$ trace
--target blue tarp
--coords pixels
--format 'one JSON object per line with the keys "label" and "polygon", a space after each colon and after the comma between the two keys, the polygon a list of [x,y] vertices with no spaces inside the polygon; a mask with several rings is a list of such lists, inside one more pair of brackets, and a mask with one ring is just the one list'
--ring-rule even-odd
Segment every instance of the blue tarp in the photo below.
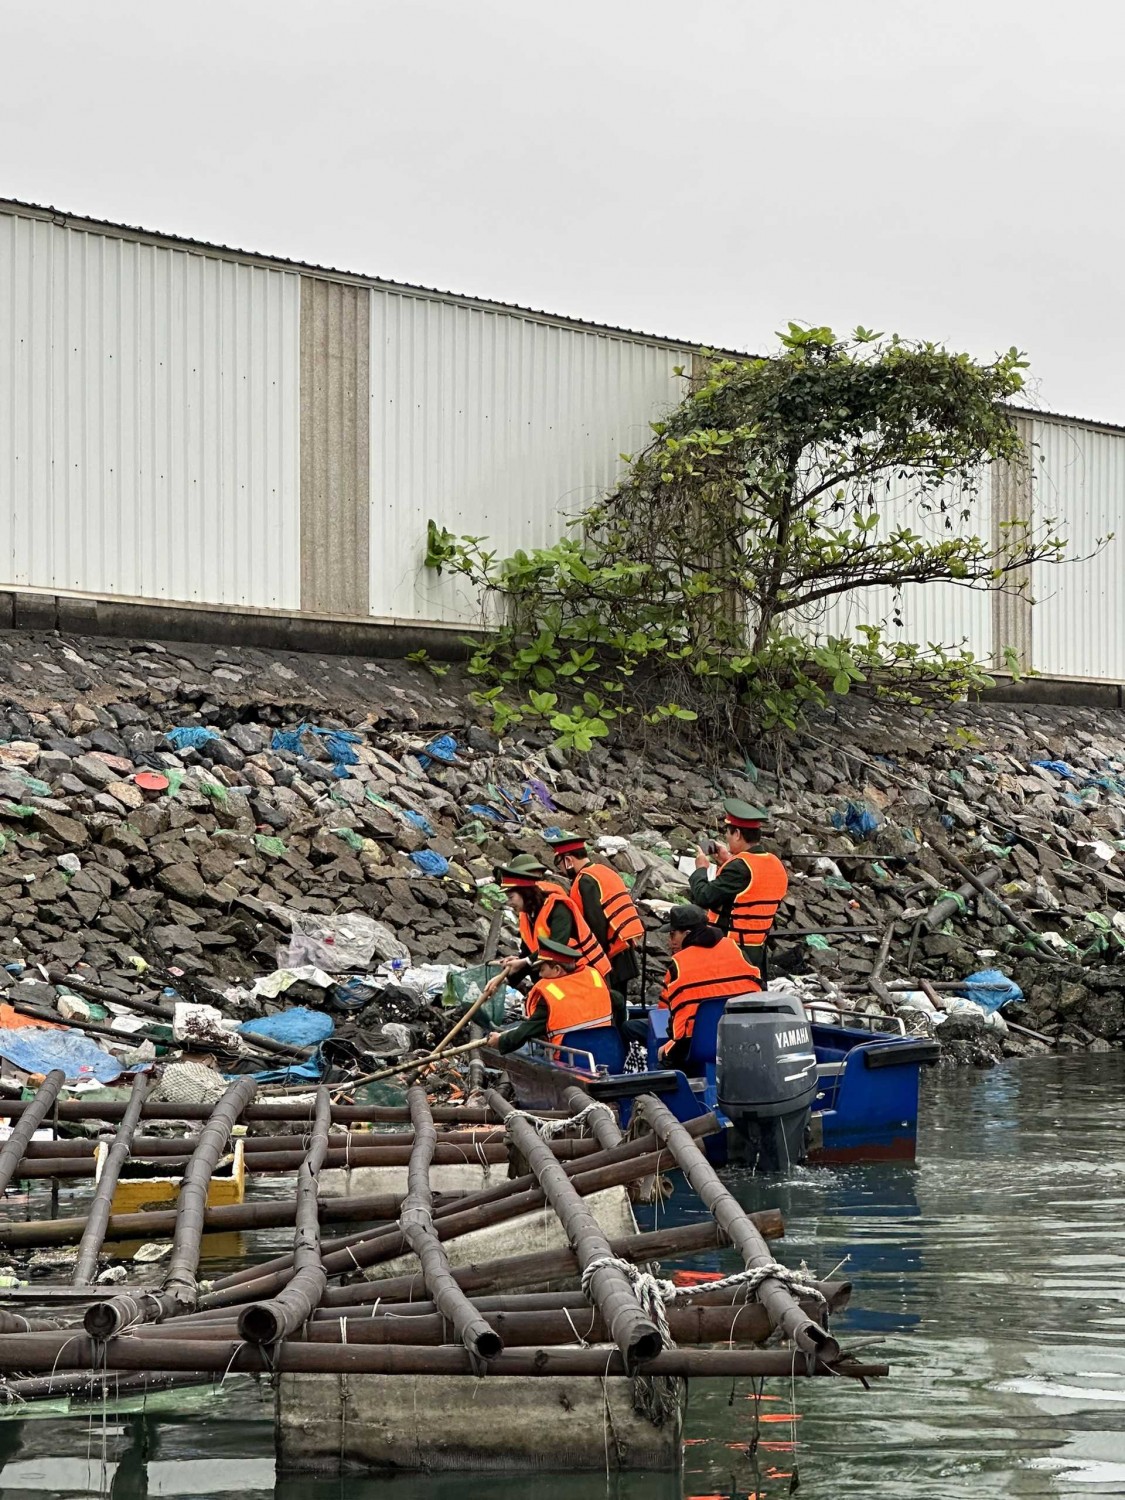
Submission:
{"label": "blue tarp", "polygon": [[[103,1084],[111,1083],[125,1071],[120,1060],[99,1048],[87,1037],[79,1031],[32,1027],[22,1027],[14,1029],[0,1029],[0,1055],[27,1073],[46,1074],[57,1068],[64,1070],[68,1080],[94,1079]],[[128,1042],[129,1038],[123,1032],[121,1041]]]}
{"label": "blue tarp", "polygon": [[[307,1061],[275,1069],[259,1072],[252,1075],[258,1082],[268,1083],[283,1082],[290,1080],[318,1080],[323,1072],[323,1064],[319,1050]],[[242,1075],[224,1075],[225,1077],[233,1079]]]}
{"label": "blue tarp", "polygon": [[238,1029],[242,1034],[262,1036],[296,1046],[316,1046],[333,1034],[335,1028],[332,1018],[324,1012],[304,1007],[293,1007],[272,1015],[247,1021],[241,1024]]}

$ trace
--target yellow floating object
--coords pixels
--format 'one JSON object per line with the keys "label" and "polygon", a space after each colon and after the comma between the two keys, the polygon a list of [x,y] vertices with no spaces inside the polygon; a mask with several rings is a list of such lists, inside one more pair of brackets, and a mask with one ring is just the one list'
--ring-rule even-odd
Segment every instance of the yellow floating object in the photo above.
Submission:
{"label": "yellow floating object", "polygon": [[[182,1176],[150,1176],[128,1175],[139,1171],[137,1163],[128,1162],[116,1186],[111,1204],[111,1215],[175,1209],[182,1185]],[[208,1185],[207,1208],[242,1204],[245,1198],[246,1172],[243,1139],[237,1139],[232,1152],[220,1160]],[[202,1247],[203,1255],[226,1256],[241,1254],[242,1236],[238,1231],[203,1235]],[[103,1142],[98,1145],[95,1155],[95,1185],[99,1182],[109,1150],[109,1143]],[[127,1259],[144,1241],[114,1243],[113,1254]]]}

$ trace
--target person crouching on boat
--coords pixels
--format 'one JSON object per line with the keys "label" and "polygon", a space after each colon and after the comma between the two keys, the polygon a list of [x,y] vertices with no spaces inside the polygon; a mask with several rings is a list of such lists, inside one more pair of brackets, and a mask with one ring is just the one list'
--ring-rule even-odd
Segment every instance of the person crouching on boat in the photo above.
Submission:
{"label": "person crouching on boat", "polygon": [[742,948],[710,921],[707,911],[693,904],[680,904],[673,907],[669,916],[669,945],[673,956],[665,976],[659,1005],[671,1011],[671,1039],[660,1048],[659,1058],[666,1067],[679,1068],[686,1064],[699,1005],[706,1000],[724,998],[758,991],[762,988],[760,970],[746,958]]}
{"label": "person crouching on boat", "polygon": [[506,865],[496,867],[494,875],[519,919],[521,955],[505,960],[503,966],[510,983],[514,985],[527,976],[544,940],[577,948],[587,965],[595,969],[608,983],[610,972],[609,958],[591,931],[578,905],[556,885],[551,883],[548,870],[530,855],[519,855]]}
{"label": "person crouching on boat", "polygon": [[586,964],[583,953],[576,947],[546,938],[540,941],[537,967],[538,978],[526,997],[524,1020],[516,1026],[489,1034],[488,1045],[503,1054],[510,1053],[534,1038],[542,1038],[557,1046],[568,1033],[598,1029],[616,1024],[614,997],[600,973]]}

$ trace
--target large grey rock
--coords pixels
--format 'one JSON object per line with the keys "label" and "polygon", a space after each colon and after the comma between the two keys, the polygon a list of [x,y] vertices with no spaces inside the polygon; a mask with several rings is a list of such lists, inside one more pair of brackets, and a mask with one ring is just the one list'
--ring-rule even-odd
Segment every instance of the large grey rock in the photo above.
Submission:
{"label": "large grey rock", "polygon": [[157,884],[168,893],[189,904],[201,901],[207,896],[207,886],[195,865],[186,862],[170,864],[159,871],[156,877]]}

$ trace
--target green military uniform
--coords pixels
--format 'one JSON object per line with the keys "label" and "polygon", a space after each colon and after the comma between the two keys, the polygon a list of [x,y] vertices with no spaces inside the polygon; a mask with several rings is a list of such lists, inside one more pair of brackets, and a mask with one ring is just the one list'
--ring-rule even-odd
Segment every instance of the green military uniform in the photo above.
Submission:
{"label": "green military uniform", "polygon": [[[710,879],[706,869],[695,869],[689,877],[689,891],[694,904],[716,914],[717,925],[725,933],[731,932],[733,907],[736,899],[751,883],[752,873],[741,860],[731,860],[719,868],[714,879]],[[737,799],[727,799],[722,803],[727,828],[755,829],[770,816],[768,812]],[[766,972],[764,944],[752,947],[741,945],[749,962],[760,968],[764,977]]]}

